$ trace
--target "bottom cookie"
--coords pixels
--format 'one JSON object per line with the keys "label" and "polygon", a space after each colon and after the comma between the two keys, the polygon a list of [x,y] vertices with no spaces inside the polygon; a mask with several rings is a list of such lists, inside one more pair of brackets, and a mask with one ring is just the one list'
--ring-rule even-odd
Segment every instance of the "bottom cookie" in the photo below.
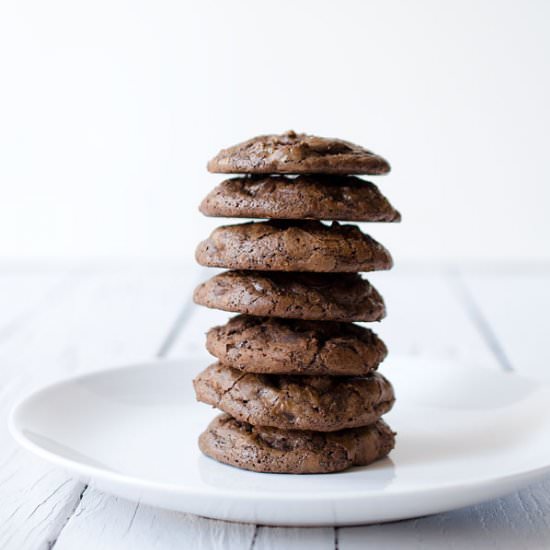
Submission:
{"label": "bottom cookie", "polygon": [[270,473],[309,474],[338,472],[353,466],[364,466],[384,457],[393,449],[395,442],[395,434],[384,421],[380,420],[369,426],[324,433],[310,431],[286,430],[269,427],[256,427],[244,422],[240,422],[227,414],[221,414],[213,420],[199,438],[199,447],[204,454],[223,463],[252,471]]}

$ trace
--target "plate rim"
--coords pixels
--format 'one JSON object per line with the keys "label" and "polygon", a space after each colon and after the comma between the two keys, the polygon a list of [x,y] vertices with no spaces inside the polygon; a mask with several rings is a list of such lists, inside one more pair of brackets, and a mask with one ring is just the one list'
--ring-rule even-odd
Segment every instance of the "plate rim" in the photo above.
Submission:
{"label": "plate rim", "polygon": [[[9,433],[22,448],[54,465],[76,474],[81,478],[95,479],[135,489],[145,489],[175,495],[183,495],[193,497],[221,497],[241,502],[246,501],[291,501],[324,503],[336,499],[344,501],[384,499],[389,496],[393,497],[417,495],[420,497],[433,495],[449,491],[513,485],[517,487],[535,480],[550,472],[550,457],[547,464],[536,468],[511,471],[509,474],[469,479],[465,482],[435,482],[429,486],[425,483],[404,487],[388,486],[381,489],[347,490],[318,490],[314,492],[288,492],[257,491],[246,489],[235,490],[217,487],[208,487],[196,488],[184,484],[176,485],[165,482],[153,481],[87,464],[55,453],[34,442],[25,435],[19,419],[25,408],[45,393],[57,390],[68,385],[103,376],[116,374],[129,369],[147,368],[160,365],[168,367],[201,357],[197,355],[170,359],[160,358],[101,369],[91,372],[70,376],[38,388],[22,397],[13,405],[8,418]],[[494,370],[493,374],[505,374],[531,381],[547,392],[550,388],[550,384],[534,380],[516,373],[504,373]],[[445,358],[446,362],[459,364],[462,362]],[[270,474],[269,475],[296,476],[299,474]],[[426,360],[430,358],[416,356],[415,360]]]}

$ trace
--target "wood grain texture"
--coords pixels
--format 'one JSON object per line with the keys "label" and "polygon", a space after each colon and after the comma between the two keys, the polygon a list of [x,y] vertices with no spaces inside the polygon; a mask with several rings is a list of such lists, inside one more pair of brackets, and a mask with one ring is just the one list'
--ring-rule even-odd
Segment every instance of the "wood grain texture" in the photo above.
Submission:
{"label": "wood grain texture", "polygon": [[264,527],[260,526],[257,531],[253,547],[253,550],[261,549],[264,550],[277,550],[281,549],[290,550],[301,550],[305,548],[313,548],[317,550],[334,550],[335,542],[335,531],[332,527],[324,528],[296,528]]}
{"label": "wood grain texture", "polygon": [[[16,547],[27,525],[34,528],[35,532],[47,531],[47,520],[50,514],[70,514],[74,499],[74,484],[68,483],[66,478],[53,468],[46,468],[43,463],[33,460],[16,446],[7,432],[7,425],[3,421],[0,427],[0,548]],[[2,366],[0,370],[0,414],[4,420],[7,416],[13,400],[18,394],[20,384],[12,368],[17,359],[11,355],[22,341],[17,336],[24,326],[29,324],[37,315],[40,310],[48,308],[63,294],[70,284],[67,273],[62,270],[34,271],[11,269],[0,274],[0,359]],[[31,490],[41,493],[44,486],[48,488],[49,500],[54,501],[53,506],[49,506],[48,499],[38,499],[26,506],[23,500],[17,493],[21,487],[21,480],[24,476],[34,480],[35,486],[31,486]]]}
{"label": "wood grain texture", "polygon": [[413,520],[369,526],[340,529],[339,538],[339,550],[361,550],[369,548],[384,550],[434,550],[447,549],[482,550],[494,548],[500,550],[515,550],[519,549],[540,550],[549,549],[550,533],[550,479],[512,495],[486,503],[450,512]]}
{"label": "wood grain texture", "polygon": [[180,513],[153,508],[124,500],[89,489],[58,539],[55,550],[108,550],[167,549],[186,548],[193,549],[238,550],[250,548],[254,533],[254,526],[217,521]]}
{"label": "wood grain texture", "polygon": [[[0,350],[1,369],[0,413],[5,418],[14,401],[37,386],[71,374],[102,368],[110,364],[133,361],[152,356],[161,344],[189,292],[184,283],[185,273],[154,270],[121,269],[80,273],[42,307],[32,311],[2,339]],[[0,548],[29,549],[50,547],[79,502],[84,486],[79,482],[69,478],[62,472],[18,449],[2,423],[0,435]]]}

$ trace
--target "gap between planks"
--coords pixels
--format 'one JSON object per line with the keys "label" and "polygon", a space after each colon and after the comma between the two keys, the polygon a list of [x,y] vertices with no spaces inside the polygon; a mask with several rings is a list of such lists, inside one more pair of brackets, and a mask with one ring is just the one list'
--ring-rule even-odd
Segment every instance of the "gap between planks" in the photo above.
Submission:
{"label": "gap between planks", "polygon": [[481,308],[475,299],[473,294],[457,269],[450,269],[447,276],[452,287],[456,293],[460,303],[463,305],[469,317],[480,333],[489,348],[493,353],[500,367],[505,371],[511,372],[515,370],[501,343],[492,328],[489,322],[483,313]]}

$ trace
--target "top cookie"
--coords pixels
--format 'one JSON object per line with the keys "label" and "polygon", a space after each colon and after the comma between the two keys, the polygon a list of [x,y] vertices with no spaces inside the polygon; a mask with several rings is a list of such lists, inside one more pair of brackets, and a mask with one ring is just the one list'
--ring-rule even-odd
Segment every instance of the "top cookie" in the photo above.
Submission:
{"label": "top cookie", "polygon": [[219,217],[326,220],[380,222],[398,222],[402,219],[399,213],[373,183],[351,176],[302,175],[297,177],[281,176],[247,176],[228,179],[221,183],[207,195],[200,205],[200,211],[207,216]]}
{"label": "top cookie", "polygon": [[266,135],[258,136],[221,151],[207,164],[208,171],[216,173],[279,174],[352,174],[379,175],[388,173],[390,169],[388,162],[383,158],[360,146],[340,139],[320,137],[289,131],[280,135]]}

